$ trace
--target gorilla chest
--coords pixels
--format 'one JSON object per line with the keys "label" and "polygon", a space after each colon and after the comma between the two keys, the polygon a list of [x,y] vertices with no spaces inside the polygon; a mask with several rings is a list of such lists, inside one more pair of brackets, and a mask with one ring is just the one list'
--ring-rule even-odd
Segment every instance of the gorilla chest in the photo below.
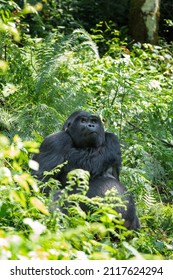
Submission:
{"label": "gorilla chest", "polygon": [[100,147],[98,148],[94,148],[76,149],[72,149],[68,155],[65,156],[67,156],[68,164],[68,171],[79,168],[89,171],[91,176],[97,176],[102,174],[108,170],[114,163],[115,160],[113,154],[108,154],[105,148],[106,147]]}

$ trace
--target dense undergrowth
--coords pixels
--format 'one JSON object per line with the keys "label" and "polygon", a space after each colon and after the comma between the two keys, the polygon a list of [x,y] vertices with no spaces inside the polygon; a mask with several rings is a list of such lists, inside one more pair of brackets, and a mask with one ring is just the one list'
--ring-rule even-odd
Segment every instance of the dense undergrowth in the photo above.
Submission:
{"label": "dense undergrowth", "polygon": [[[121,40],[120,31],[112,29],[112,38],[107,40],[105,34],[98,27],[90,34],[82,29],[76,29],[68,35],[61,34],[57,29],[44,38],[32,38],[26,34],[22,34],[22,47],[19,40],[17,30],[11,28],[8,19],[5,23],[1,24],[0,43],[2,49],[0,65],[0,128],[1,132],[0,145],[0,259],[7,259],[123,259],[142,258],[147,259],[173,259],[173,146],[173,134],[172,121],[173,103],[172,98],[173,74],[172,46],[160,41],[160,46],[139,43],[129,47],[126,39]],[[111,208],[110,199],[114,204],[122,201],[113,201],[109,193],[105,200],[87,201],[85,194],[87,186],[87,174],[81,170],[71,174],[66,190],[62,194],[60,204],[68,200],[72,202],[67,214],[63,214],[52,203],[51,197],[47,198],[39,192],[39,184],[29,173],[34,163],[30,160],[32,153],[37,150],[39,144],[45,136],[61,129],[62,123],[71,112],[79,108],[97,113],[102,119],[107,130],[113,132],[118,135],[121,144],[123,160],[121,175],[121,180],[133,194],[142,228],[136,232],[131,232],[125,229],[120,216]],[[86,215],[79,207],[78,200],[84,200],[89,204],[93,204],[95,211],[91,214]],[[69,189],[78,178],[82,183],[78,195],[68,196]],[[106,53],[100,55],[99,48],[99,42],[106,45]],[[58,182],[50,181],[53,190],[59,187]]]}

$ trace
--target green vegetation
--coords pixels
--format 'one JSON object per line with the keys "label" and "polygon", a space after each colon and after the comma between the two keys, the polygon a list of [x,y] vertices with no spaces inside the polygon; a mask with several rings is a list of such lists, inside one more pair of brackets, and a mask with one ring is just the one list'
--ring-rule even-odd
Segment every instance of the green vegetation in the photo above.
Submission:
{"label": "green vegetation", "polygon": [[[161,41],[159,46],[137,43],[130,46],[127,37],[122,35],[122,31],[116,30],[110,22],[103,31],[101,21],[90,34],[80,27],[66,33],[57,28],[41,33],[40,37],[32,36],[26,32],[27,28],[26,15],[39,18],[38,13],[42,6],[38,5],[33,7],[27,6],[21,11],[14,1],[1,1],[0,44],[0,129],[1,133],[0,142],[0,259],[112,259],[131,259],[135,258],[154,259],[173,259],[173,128],[172,124],[173,116],[173,74],[172,45]],[[88,181],[88,173],[81,170],[69,174],[69,180],[66,188],[61,194],[59,206],[71,201],[67,215],[56,210],[57,205],[52,205],[51,197],[47,198],[39,192],[39,184],[30,174],[30,168],[34,167],[30,156],[37,151],[39,144],[45,136],[60,129],[63,122],[70,113],[79,108],[97,113],[103,119],[106,129],[118,135],[122,146],[123,164],[121,174],[121,180],[133,194],[141,224],[141,229],[137,232],[130,232],[123,227],[123,223],[118,213],[112,210],[110,203],[120,205],[121,201],[112,201],[111,193],[108,193],[105,199],[89,199],[85,197]],[[87,215],[79,207],[79,200],[93,206],[93,213]],[[79,194],[69,196],[69,191],[73,186],[74,180],[79,182]],[[59,188],[58,182],[52,180],[50,183],[53,190]],[[37,25],[42,26],[39,20]]]}

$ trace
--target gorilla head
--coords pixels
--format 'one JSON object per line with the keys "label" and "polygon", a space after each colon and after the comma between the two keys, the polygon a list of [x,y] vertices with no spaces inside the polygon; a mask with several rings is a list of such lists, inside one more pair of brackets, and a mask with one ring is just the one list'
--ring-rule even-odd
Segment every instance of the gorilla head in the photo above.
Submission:
{"label": "gorilla head", "polygon": [[63,130],[67,132],[70,136],[76,148],[83,148],[92,147],[96,148],[104,144],[105,139],[105,135],[104,128],[99,117],[95,115],[92,115],[84,111],[76,111],[68,118],[63,127]]}

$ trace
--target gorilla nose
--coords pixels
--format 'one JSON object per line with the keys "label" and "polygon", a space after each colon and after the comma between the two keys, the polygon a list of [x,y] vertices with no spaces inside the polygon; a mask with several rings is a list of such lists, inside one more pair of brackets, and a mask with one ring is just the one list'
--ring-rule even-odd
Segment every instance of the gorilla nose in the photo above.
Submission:
{"label": "gorilla nose", "polygon": [[89,123],[88,122],[88,126],[87,124],[88,128],[94,128],[95,126],[95,124]]}

